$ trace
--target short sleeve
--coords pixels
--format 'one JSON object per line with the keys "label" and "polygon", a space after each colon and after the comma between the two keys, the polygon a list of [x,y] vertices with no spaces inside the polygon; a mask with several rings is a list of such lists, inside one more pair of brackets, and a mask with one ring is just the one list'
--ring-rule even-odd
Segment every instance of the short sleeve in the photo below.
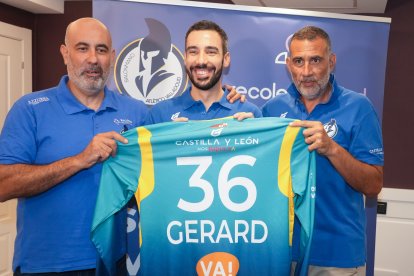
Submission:
{"label": "short sleeve", "polygon": [[6,117],[0,137],[0,164],[29,164],[33,163],[36,157],[37,148],[36,137],[36,122],[32,107],[26,102],[25,98],[20,98],[13,106]]}

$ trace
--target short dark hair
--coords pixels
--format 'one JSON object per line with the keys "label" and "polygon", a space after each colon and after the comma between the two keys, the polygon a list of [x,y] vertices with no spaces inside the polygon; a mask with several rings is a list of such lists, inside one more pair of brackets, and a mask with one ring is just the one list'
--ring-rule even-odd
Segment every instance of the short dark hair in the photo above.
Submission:
{"label": "short dark hair", "polygon": [[190,33],[194,31],[206,30],[210,30],[215,31],[219,34],[222,40],[223,55],[224,54],[228,52],[228,37],[226,33],[219,25],[212,21],[206,20],[202,20],[193,24],[188,30],[185,37],[185,48],[187,45],[187,39]]}
{"label": "short dark hair", "polygon": [[306,26],[295,32],[291,38],[289,43],[289,47],[293,40],[311,40],[311,41],[317,38],[321,38],[326,41],[328,47],[328,51],[331,52],[331,41],[329,35],[322,29],[318,27],[314,26]]}

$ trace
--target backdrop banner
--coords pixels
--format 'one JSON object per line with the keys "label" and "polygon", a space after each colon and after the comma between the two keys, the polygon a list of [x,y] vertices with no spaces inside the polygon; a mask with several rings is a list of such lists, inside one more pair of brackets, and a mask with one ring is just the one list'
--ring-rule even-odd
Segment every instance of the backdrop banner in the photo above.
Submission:
{"label": "backdrop banner", "polygon": [[[224,72],[224,83],[234,85],[239,93],[245,94],[249,101],[261,106],[268,100],[285,91],[292,81],[285,67],[288,40],[295,31],[307,25],[315,25],[327,31],[331,38],[333,51],[337,56],[337,64],[334,72],[337,80],[340,85],[366,95],[373,103],[380,119],[382,118],[384,87],[390,19],[386,18],[350,15],[283,9],[205,3],[189,1],[137,1],[93,0],[93,16],[107,25],[112,35],[116,56],[114,73],[109,82],[110,88],[143,101],[150,107],[160,101],[180,95],[189,84],[183,62],[184,45],[186,31],[194,22],[205,19],[214,21],[226,31],[229,39],[229,49],[231,56],[231,67]],[[376,214],[376,199],[366,200],[368,248],[367,275],[373,275],[374,265]],[[128,229],[131,244],[137,244],[137,211],[133,208],[129,208]],[[139,269],[138,251],[131,250],[127,259],[128,272],[134,276]]]}

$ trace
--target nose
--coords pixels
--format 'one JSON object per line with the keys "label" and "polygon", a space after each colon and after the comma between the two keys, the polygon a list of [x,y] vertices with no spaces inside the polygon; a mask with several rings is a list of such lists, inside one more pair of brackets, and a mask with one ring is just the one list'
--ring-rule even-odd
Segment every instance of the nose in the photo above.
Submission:
{"label": "nose", "polygon": [[205,55],[206,54],[202,51],[201,50],[197,57],[197,60],[198,64],[204,64],[206,60]]}
{"label": "nose", "polygon": [[96,50],[92,49],[91,49],[88,54],[87,62],[88,61],[90,63],[97,63],[98,59],[97,57],[97,53]]}
{"label": "nose", "polygon": [[302,73],[304,76],[308,76],[312,75],[312,68],[310,64],[308,63],[310,62],[305,62],[305,63],[302,69],[303,69],[302,72]]}

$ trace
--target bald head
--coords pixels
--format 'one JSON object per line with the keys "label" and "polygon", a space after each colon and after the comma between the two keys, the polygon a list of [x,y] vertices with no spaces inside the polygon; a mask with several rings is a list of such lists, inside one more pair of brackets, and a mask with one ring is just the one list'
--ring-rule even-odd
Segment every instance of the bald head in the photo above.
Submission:
{"label": "bald head", "polygon": [[65,35],[65,43],[66,45],[70,44],[74,34],[77,34],[83,31],[90,33],[91,32],[98,32],[105,35],[107,37],[109,44],[110,47],[112,47],[112,41],[110,33],[106,26],[100,21],[97,19],[90,17],[85,17],[76,20],[70,23],[67,27]]}

